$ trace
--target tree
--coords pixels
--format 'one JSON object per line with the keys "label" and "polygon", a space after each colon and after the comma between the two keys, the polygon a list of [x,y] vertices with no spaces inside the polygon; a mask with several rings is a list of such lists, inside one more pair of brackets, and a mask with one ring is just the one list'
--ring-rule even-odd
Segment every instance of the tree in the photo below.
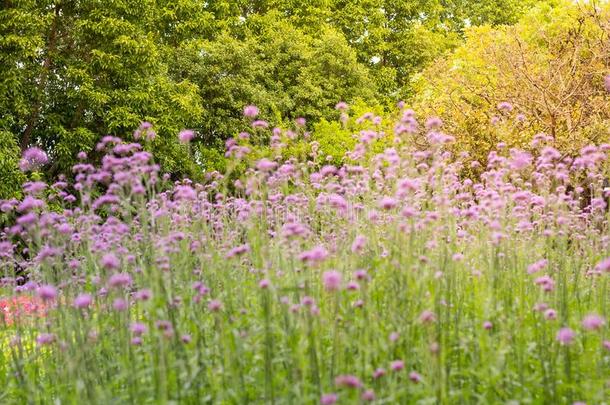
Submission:
{"label": "tree", "polygon": [[[187,81],[173,82],[167,74],[167,59],[159,40],[159,33],[149,28],[160,24],[159,10],[154,1],[115,0],[114,1],[87,1],[9,2],[3,10],[0,18],[4,41],[0,76],[4,77],[3,88],[14,88],[0,104],[3,113],[2,128],[14,134],[22,149],[34,144],[42,145],[49,153],[53,162],[48,175],[68,171],[79,151],[93,151],[96,142],[102,135],[111,134],[122,136],[130,133],[145,119],[156,125],[159,136],[154,145],[166,169],[173,172],[192,174],[194,169],[175,139],[177,132],[201,117],[202,109],[195,86]],[[21,40],[23,30],[27,35]]]}
{"label": "tree", "polygon": [[326,26],[315,37],[304,32],[283,19],[275,12],[251,17],[240,30],[244,39],[223,32],[215,40],[186,42],[178,54],[174,74],[179,77],[184,77],[198,86],[201,99],[205,100],[206,108],[202,119],[196,129],[202,134],[201,141],[208,145],[212,145],[249,128],[249,124],[243,117],[242,113],[244,105],[255,104],[261,109],[260,117],[277,124],[303,117],[314,122],[323,117],[330,118],[334,116],[334,105],[341,100],[351,101],[358,98],[374,100],[375,89],[365,67],[357,62],[356,55],[340,32]]}
{"label": "tree", "polygon": [[573,154],[586,144],[609,141],[610,115],[610,98],[603,87],[603,77],[610,69],[610,8],[607,4],[596,8],[560,1],[553,4],[543,4],[533,9],[517,25],[494,28],[486,26],[469,29],[465,44],[457,48],[450,58],[438,61],[424,72],[415,82],[417,93],[414,103],[417,109],[432,115],[439,115],[446,123],[445,128],[457,137],[459,149],[469,151],[481,161],[498,142],[504,142],[509,146],[526,147],[537,132],[544,132],[555,137],[558,147],[568,154]]}

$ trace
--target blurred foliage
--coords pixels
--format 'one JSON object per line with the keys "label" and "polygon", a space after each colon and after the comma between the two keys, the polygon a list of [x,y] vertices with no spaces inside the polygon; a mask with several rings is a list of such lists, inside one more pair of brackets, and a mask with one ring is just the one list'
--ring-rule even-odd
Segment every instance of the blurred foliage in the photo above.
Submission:
{"label": "blurred foliage", "polygon": [[[476,159],[484,162],[489,151],[502,141],[510,147],[527,148],[535,133],[544,132],[555,137],[557,146],[564,153],[574,155],[584,144],[610,142],[610,96],[604,89],[603,78],[610,70],[610,6],[606,3],[596,6],[557,1],[534,7],[517,25],[494,28],[487,26],[475,27],[467,30],[467,41],[448,58],[438,60],[412,81],[417,94],[414,100],[414,107],[418,112],[441,117],[445,123],[444,129],[457,137],[456,149],[469,151]],[[504,110],[499,103],[510,103],[512,110],[506,104]]]}

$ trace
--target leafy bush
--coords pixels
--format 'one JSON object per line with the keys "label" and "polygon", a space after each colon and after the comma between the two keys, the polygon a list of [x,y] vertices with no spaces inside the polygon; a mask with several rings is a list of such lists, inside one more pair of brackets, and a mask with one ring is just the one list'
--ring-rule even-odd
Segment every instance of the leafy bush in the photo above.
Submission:
{"label": "leafy bush", "polygon": [[456,150],[468,150],[477,160],[484,161],[488,153],[501,141],[510,146],[526,147],[536,133],[545,132],[556,138],[558,147],[564,154],[573,155],[590,142],[608,142],[610,131],[610,98],[604,88],[603,79],[610,70],[610,63],[607,56],[610,51],[610,27],[607,23],[610,17],[610,6],[605,2],[594,7],[570,2],[558,1],[542,4],[534,8],[515,25],[492,28],[488,26],[474,27],[468,30],[466,42],[447,59],[439,60],[420,75],[414,82],[417,94],[414,100],[415,108],[427,114],[439,116],[448,123],[445,129],[457,137]]}

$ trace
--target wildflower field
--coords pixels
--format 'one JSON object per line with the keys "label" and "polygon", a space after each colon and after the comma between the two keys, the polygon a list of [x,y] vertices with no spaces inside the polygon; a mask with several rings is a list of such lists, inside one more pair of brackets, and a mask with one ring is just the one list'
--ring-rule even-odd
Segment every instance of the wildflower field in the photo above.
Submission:
{"label": "wildflower field", "polygon": [[610,405],[610,0],[0,0],[0,405],[215,404],[403,404]]}
{"label": "wildflower field", "polygon": [[[607,403],[610,390],[610,335],[606,319],[610,310],[610,244],[604,172],[610,145],[586,146],[576,158],[563,157],[553,146],[553,138],[542,134],[533,139],[530,152],[498,146],[498,151],[490,154],[478,181],[460,175],[467,156],[449,152],[454,138],[443,133],[440,119],[418,123],[413,111],[403,108],[395,135],[376,132],[372,114],[360,118],[369,124],[343,167],[325,165],[315,146],[307,160],[278,157],[297,138],[305,136],[297,123],[293,131],[274,131],[271,142],[277,158],[260,158],[238,172],[250,148],[247,134],[227,142],[228,172],[211,174],[201,185],[184,180],[171,184],[140,144],[107,136],[96,147],[105,154],[99,167],[84,162],[74,165],[74,181],[27,182],[24,199],[3,201],[1,211],[15,219],[0,241],[0,261],[3,273],[0,366],[1,403],[364,403]],[[36,171],[48,162],[44,152],[30,148],[21,161],[22,170]],[[155,133],[146,123],[133,135],[145,145]],[[424,150],[414,150],[409,138],[423,135],[430,145]],[[380,154],[372,153],[369,146],[385,137],[392,141]],[[256,107],[245,109],[257,133],[269,131],[255,121]],[[179,139],[188,144],[193,134],[183,130]]]}

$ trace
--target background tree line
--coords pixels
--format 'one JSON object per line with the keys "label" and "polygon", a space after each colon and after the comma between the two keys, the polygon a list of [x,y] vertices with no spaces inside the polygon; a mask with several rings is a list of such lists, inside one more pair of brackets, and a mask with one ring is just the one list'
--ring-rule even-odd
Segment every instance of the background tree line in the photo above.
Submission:
{"label": "background tree line", "polygon": [[[37,144],[48,152],[52,162],[45,173],[50,177],[69,171],[79,151],[86,151],[94,160],[96,141],[105,134],[127,136],[144,120],[152,123],[158,135],[149,146],[164,169],[177,177],[185,175],[197,179],[205,168],[222,167],[224,140],[249,127],[241,112],[245,104],[257,104],[261,117],[276,125],[286,125],[297,117],[307,118],[308,130],[338,118],[333,106],[340,100],[388,109],[399,99],[415,100],[421,92],[420,72],[437,58],[469,44],[472,26],[492,27],[516,23],[523,14],[537,3],[562,4],[533,0],[249,0],[224,1],[208,0],[2,0],[0,14],[0,197],[12,196],[24,179],[16,166],[22,149]],[[175,135],[183,128],[195,129],[197,137],[188,154]],[[435,64],[441,82],[447,66]],[[423,107],[434,110],[430,103]]]}

